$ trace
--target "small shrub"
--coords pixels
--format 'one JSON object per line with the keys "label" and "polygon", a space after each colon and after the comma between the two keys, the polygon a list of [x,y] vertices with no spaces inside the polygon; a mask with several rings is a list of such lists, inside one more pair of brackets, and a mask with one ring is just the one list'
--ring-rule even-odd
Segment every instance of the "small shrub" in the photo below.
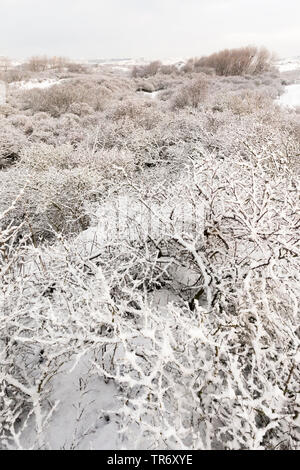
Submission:
{"label": "small shrub", "polygon": [[183,108],[189,106],[195,108],[197,108],[199,104],[203,102],[207,95],[209,84],[209,82],[205,75],[204,75],[192,81],[187,85],[182,86],[172,99],[172,109],[178,109]]}
{"label": "small shrub", "polygon": [[2,104],[4,105],[0,105],[0,117],[1,115],[4,116],[6,118],[14,114],[15,110],[11,105],[7,104]]}
{"label": "small shrub", "polygon": [[0,168],[5,168],[15,162],[19,158],[22,147],[26,144],[27,141],[25,136],[18,130],[11,126],[3,125],[0,129]]}
{"label": "small shrub", "polygon": [[108,116],[111,120],[116,121],[124,120],[128,119],[132,121],[136,124],[147,129],[151,129],[157,125],[161,119],[161,115],[156,103],[151,100],[140,101],[126,100],[118,103],[109,110]]}
{"label": "small shrub", "polygon": [[244,114],[250,114],[260,112],[266,112],[266,110],[271,111],[274,106],[272,98],[265,94],[255,91],[246,90],[239,93],[231,93],[224,97],[224,101],[227,108],[231,110],[235,114],[241,115]]}
{"label": "small shrub", "polygon": [[159,72],[162,67],[162,63],[159,61],[154,61],[144,66],[137,66],[133,67],[132,72],[132,77],[135,78],[145,78],[150,77],[155,75]]}
{"label": "small shrub", "polygon": [[82,116],[93,113],[93,108],[88,103],[82,102],[78,102],[80,103],[72,103],[69,108],[69,112],[78,116]]}
{"label": "small shrub", "polygon": [[73,62],[67,64],[67,68],[68,72],[73,73],[78,73],[82,74],[87,73],[87,67],[82,64]]}
{"label": "small shrub", "polygon": [[72,161],[71,156],[74,151],[72,146],[69,144],[65,144],[56,146],[43,143],[36,143],[29,146],[26,146],[21,153],[20,160],[20,164],[24,165],[28,168],[33,169],[37,171],[44,171],[51,167],[54,167],[60,169],[64,169],[72,167]]}
{"label": "small shrub", "polygon": [[178,71],[177,67],[173,64],[169,65],[161,65],[160,69],[159,67],[159,72],[164,75],[170,75],[178,73]]}
{"label": "small shrub", "polygon": [[27,71],[20,67],[15,67],[8,70],[1,74],[1,78],[7,83],[11,83],[15,82],[24,81],[30,79],[31,75],[29,71]]}

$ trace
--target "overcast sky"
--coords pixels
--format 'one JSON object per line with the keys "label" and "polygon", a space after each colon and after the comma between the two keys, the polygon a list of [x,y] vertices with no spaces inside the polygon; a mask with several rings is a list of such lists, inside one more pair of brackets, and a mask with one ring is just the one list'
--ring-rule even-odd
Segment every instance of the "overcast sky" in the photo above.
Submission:
{"label": "overcast sky", "polygon": [[236,47],[249,44],[266,46],[280,57],[300,55],[300,0],[0,0],[0,54],[21,59],[35,54],[62,55],[72,58],[107,58],[142,57],[151,58],[184,57],[204,55],[228,47]]}

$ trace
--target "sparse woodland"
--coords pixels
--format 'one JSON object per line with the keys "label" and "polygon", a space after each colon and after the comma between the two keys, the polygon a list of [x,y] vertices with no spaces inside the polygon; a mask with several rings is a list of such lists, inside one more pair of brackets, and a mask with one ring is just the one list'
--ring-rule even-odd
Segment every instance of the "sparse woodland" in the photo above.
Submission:
{"label": "sparse woodland", "polygon": [[[180,66],[166,66],[157,61],[125,72],[106,66],[82,66],[57,58],[32,58],[23,67],[7,67],[0,77],[7,82],[7,101],[0,110],[0,449],[86,449],[90,448],[163,449],[299,449],[299,291],[299,183],[300,121],[298,112],[281,108],[274,101],[284,91],[284,78],[271,64],[270,53],[247,48],[190,60]],[[23,89],[18,82],[55,80],[55,84],[46,88]]]}

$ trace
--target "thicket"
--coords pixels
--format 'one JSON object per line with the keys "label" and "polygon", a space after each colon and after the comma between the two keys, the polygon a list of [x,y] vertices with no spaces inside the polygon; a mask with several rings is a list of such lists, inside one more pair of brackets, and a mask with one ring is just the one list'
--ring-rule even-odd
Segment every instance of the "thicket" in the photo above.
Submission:
{"label": "thicket", "polygon": [[[160,82],[165,88],[154,96],[136,91],[137,79],[96,73],[82,79],[66,81],[44,90],[9,89],[7,106],[0,108],[0,351],[0,449],[98,448],[105,436],[113,436],[115,448],[216,449],[299,449],[299,440],[299,244],[299,182],[300,127],[299,114],[279,108],[273,101],[281,90],[280,76],[274,72],[233,77],[188,72],[165,76],[158,65],[159,73],[143,78],[154,89]],[[68,428],[63,424],[68,415]]]}
{"label": "thicket", "polygon": [[248,46],[234,49],[225,49],[221,51],[199,59],[196,61],[195,66],[202,67],[210,67],[214,69],[218,75],[222,75],[226,76],[233,75],[254,74],[259,74],[264,72],[270,70],[273,58],[271,53],[265,48],[260,48]]}

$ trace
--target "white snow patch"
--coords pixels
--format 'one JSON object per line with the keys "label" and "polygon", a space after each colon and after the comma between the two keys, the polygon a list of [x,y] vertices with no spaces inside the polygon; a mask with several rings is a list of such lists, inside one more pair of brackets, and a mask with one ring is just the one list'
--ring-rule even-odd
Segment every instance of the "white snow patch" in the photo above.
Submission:
{"label": "white snow patch", "polygon": [[144,96],[151,99],[156,99],[160,93],[161,90],[157,90],[159,91],[147,92],[143,91],[137,92],[140,93]]}
{"label": "white snow patch", "polygon": [[36,80],[28,81],[15,82],[10,85],[11,86],[15,88],[17,88],[25,90],[30,90],[35,88],[44,89],[48,88],[61,82],[65,80],[49,79],[46,80],[40,81],[40,82]]}
{"label": "white snow patch", "polygon": [[280,96],[277,101],[280,104],[285,106],[292,107],[300,106],[300,83],[298,84],[293,84],[286,87],[285,90],[284,94]]}
{"label": "white snow patch", "polygon": [[284,72],[291,71],[295,70],[300,69],[300,58],[299,56],[297,57],[282,59],[276,62],[276,65],[280,72]]}
{"label": "white snow patch", "polygon": [[[120,448],[118,426],[115,420],[114,410],[119,409],[118,392],[117,387],[113,382],[105,383],[101,377],[91,373],[90,357],[83,357],[74,369],[72,362],[66,363],[64,367],[51,381],[50,402],[57,405],[51,419],[44,430],[44,440],[50,450],[72,450],[76,449],[83,450],[93,449],[100,450],[115,448]],[[30,420],[22,438],[24,448],[36,448],[37,435],[34,420]]]}

